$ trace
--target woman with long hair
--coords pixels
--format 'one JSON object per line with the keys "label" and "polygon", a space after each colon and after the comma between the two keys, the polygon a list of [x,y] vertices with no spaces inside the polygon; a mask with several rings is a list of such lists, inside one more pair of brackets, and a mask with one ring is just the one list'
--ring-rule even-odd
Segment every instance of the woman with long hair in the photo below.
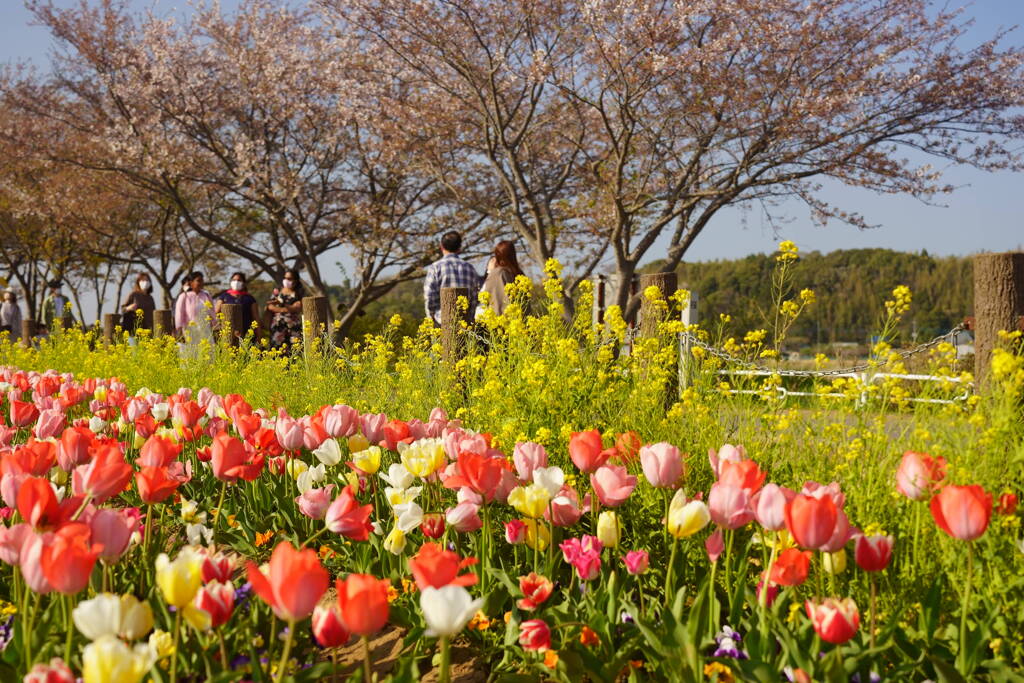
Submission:
{"label": "woman with long hair", "polygon": [[150,277],[147,273],[141,273],[137,275],[134,287],[122,305],[122,328],[130,335],[135,336],[138,329],[152,330],[153,322],[153,313],[155,309],[155,303],[152,293],[152,285]]}
{"label": "woman with long hair", "polygon": [[507,240],[497,242],[487,267],[487,275],[481,291],[489,293],[489,307],[500,316],[506,310],[509,300],[504,287],[513,282],[517,277],[524,274],[518,263],[514,242]]}
{"label": "woman with long hair", "polygon": [[247,290],[247,280],[245,274],[237,271],[231,275],[229,288],[215,297],[214,317],[218,317],[224,304],[233,304],[242,306],[242,325],[240,330],[235,330],[234,334],[241,339],[251,333],[258,339],[260,334],[258,307],[256,300]]}

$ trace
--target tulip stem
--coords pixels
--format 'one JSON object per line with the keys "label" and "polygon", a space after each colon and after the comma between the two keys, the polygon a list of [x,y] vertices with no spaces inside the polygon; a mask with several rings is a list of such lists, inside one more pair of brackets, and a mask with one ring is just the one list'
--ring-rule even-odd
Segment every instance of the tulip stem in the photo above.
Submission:
{"label": "tulip stem", "polygon": [[673,575],[678,545],[678,538],[673,538],[669,561],[666,573],[665,595],[666,601],[666,607],[672,604],[673,596]]}
{"label": "tulip stem", "polygon": [[872,650],[875,646],[876,616],[876,611],[877,589],[876,585],[875,572],[869,572],[870,590],[870,624],[869,645]]}
{"label": "tulip stem", "polygon": [[735,533],[734,529],[727,529],[726,532],[727,539],[726,543],[725,562],[725,582],[726,598],[728,602],[727,609],[731,609],[732,597],[731,570],[733,546]]}
{"label": "tulip stem", "polygon": [[182,608],[178,608],[175,612],[175,616],[173,630],[173,652],[171,660],[171,664],[169,678],[170,683],[176,683],[177,679],[176,673],[179,654],[179,644]]}
{"label": "tulip stem", "polygon": [[226,669],[228,666],[228,662],[225,642],[222,631],[221,629],[213,629],[216,631],[219,643],[220,656],[222,669]]}
{"label": "tulip stem", "polygon": [[143,538],[143,545],[142,556],[143,563],[148,564],[148,550],[151,533],[151,529],[153,525],[152,504],[147,504],[145,520],[145,524]]}
{"label": "tulip stem", "polygon": [[915,526],[913,544],[913,551],[910,557],[911,578],[913,579],[916,574],[916,563],[920,557],[918,554],[918,540],[921,530],[921,519],[922,515],[921,511],[922,505],[918,504],[914,505],[915,511]]}
{"label": "tulip stem", "polygon": [[275,677],[275,681],[279,682],[283,679],[288,666],[288,661],[292,647],[295,624],[295,620],[288,620],[287,633],[284,647]]}
{"label": "tulip stem", "polygon": [[92,494],[88,494],[84,499],[81,505],[73,515],[70,519],[70,521],[76,521],[84,511],[91,502],[93,497]]}
{"label": "tulip stem", "polygon": [[960,628],[959,635],[960,645],[957,658],[958,662],[958,669],[961,674],[965,674],[969,673],[967,670],[967,617],[972,587],[973,571],[973,541],[967,541],[968,556],[967,571],[967,578],[962,599]]}
{"label": "tulip stem", "polygon": [[372,675],[370,653],[369,641],[368,637],[364,635],[361,638],[363,653],[363,659],[364,679],[365,683],[370,683],[372,679]]}
{"label": "tulip stem", "polygon": [[328,530],[326,524],[324,527],[308,538],[300,545],[300,549],[304,548],[307,545],[320,536]]}
{"label": "tulip stem", "polygon": [[223,479],[221,486],[217,508],[217,514],[215,526],[215,532],[221,528],[221,520],[224,515],[223,508],[227,486],[227,481]]}
{"label": "tulip stem", "polygon": [[440,671],[438,681],[440,683],[450,683],[450,645],[448,636],[442,636],[440,640]]}
{"label": "tulip stem", "polygon": [[65,627],[67,631],[65,643],[65,650],[64,661],[70,663],[71,659],[72,646],[74,626],[72,616],[73,604],[71,595],[64,595],[66,607],[67,622]]}

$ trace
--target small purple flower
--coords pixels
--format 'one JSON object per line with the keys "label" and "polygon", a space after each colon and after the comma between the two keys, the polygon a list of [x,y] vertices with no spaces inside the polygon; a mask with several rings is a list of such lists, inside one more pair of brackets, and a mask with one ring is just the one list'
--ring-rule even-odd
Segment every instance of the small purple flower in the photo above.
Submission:
{"label": "small purple flower", "polygon": [[5,651],[10,642],[13,640],[14,630],[13,628],[14,616],[12,615],[0,624],[0,652]]}
{"label": "small purple flower", "polygon": [[739,659],[748,659],[748,654],[740,647],[742,640],[742,636],[728,626],[724,626],[722,631],[715,635],[717,647],[713,654],[714,657],[719,657]]}
{"label": "small purple flower", "polygon": [[247,666],[250,662],[250,658],[245,655],[237,655],[232,659],[230,663],[230,667],[234,670]]}
{"label": "small purple flower", "polygon": [[[881,683],[882,680],[880,675],[873,671],[871,671],[868,676],[868,683]],[[863,683],[859,672],[855,672],[850,679],[851,683]]]}
{"label": "small purple flower", "polygon": [[633,617],[627,612],[624,611],[620,613],[620,618],[621,622],[627,624],[631,624],[635,623]]}
{"label": "small purple flower", "polygon": [[236,589],[234,595],[234,611],[243,613],[247,612],[250,606],[252,587],[251,583],[247,582]]}

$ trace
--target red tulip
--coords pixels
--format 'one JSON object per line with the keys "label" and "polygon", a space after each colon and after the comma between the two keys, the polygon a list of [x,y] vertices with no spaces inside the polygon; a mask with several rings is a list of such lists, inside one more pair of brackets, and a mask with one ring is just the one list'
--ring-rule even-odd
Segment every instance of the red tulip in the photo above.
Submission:
{"label": "red tulip", "polygon": [[550,649],[551,641],[550,629],[544,620],[538,619],[523,621],[520,625],[520,631],[519,642],[524,649],[542,652]]}
{"label": "red tulip", "polygon": [[997,513],[1004,515],[1012,515],[1015,513],[1018,503],[1018,498],[1016,494],[1010,492],[1006,492],[1001,495],[998,502]]}
{"label": "red tulip", "polygon": [[170,476],[166,467],[147,467],[135,474],[139,495],[143,502],[147,504],[153,504],[162,502],[172,495],[177,489],[181,481]]}
{"label": "red tulip", "polygon": [[236,415],[233,419],[233,423],[238,434],[244,439],[248,439],[255,434],[262,427],[262,418],[257,414],[247,414],[245,415]]}
{"label": "red tulip", "polygon": [[855,561],[862,570],[873,572],[885,570],[891,558],[894,541],[893,537],[880,535],[868,536],[861,535],[857,539],[855,547]]}
{"label": "red tulip", "polygon": [[66,471],[70,471],[76,466],[87,463],[90,458],[89,449],[95,439],[92,431],[86,427],[67,427],[63,432],[57,446],[57,460],[60,467]]}
{"label": "red tulip", "polygon": [[38,663],[34,665],[27,675],[23,678],[22,683],[75,683],[76,677],[70,669],[61,658],[55,657],[50,660],[49,664]]}
{"label": "red tulip", "polygon": [[99,504],[123,491],[131,480],[133,472],[131,466],[126,463],[119,445],[115,443],[107,443],[96,448],[93,460],[89,463],[78,467],[74,470],[73,485],[75,492],[90,496],[94,503]]}
{"label": "red tulip", "polygon": [[248,457],[244,444],[239,440],[232,437],[224,431],[215,436],[210,447],[211,459],[211,466],[214,476],[222,481],[230,483],[237,481],[239,477],[239,470],[244,464]]}
{"label": "red tulip", "polygon": [[807,578],[812,555],[811,551],[801,551],[795,548],[788,548],[780,553],[774,564],[772,564],[769,577],[771,582],[778,585],[795,586],[802,584]]}
{"label": "red tulip", "polygon": [[337,602],[333,602],[326,606],[317,606],[314,610],[312,617],[312,629],[314,637],[321,647],[337,647],[349,642],[350,636],[341,619],[341,614]]}
{"label": "red tulip", "polygon": [[552,582],[548,579],[531,571],[530,575],[519,577],[519,587],[525,597],[517,601],[517,605],[520,609],[529,610],[535,609],[545,602],[549,597],[554,587]]}
{"label": "red tulip", "polygon": [[624,464],[629,464],[635,461],[640,450],[643,444],[638,434],[634,431],[630,430],[616,436],[615,448],[617,452],[619,461]]}
{"label": "red tulip", "polygon": [[140,450],[140,454],[135,462],[140,468],[155,467],[167,467],[176,460],[182,449],[182,445],[169,438],[158,436],[150,436]]}
{"label": "red tulip", "polygon": [[588,474],[593,472],[603,465],[612,454],[616,453],[615,449],[604,450],[600,433],[596,430],[591,430],[584,432],[576,432],[571,435],[568,446],[570,456],[575,465],[583,472]]}
{"label": "red tulip", "polygon": [[22,483],[17,496],[17,509],[22,518],[35,529],[54,528],[60,524],[63,518],[61,507],[50,483],[47,479],[36,477],[30,477]]}
{"label": "red tulip", "polygon": [[148,412],[134,419],[133,424],[136,434],[143,438],[150,438],[155,434],[158,425],[155,418]]}
{"label": "red tulip", "polygon": [[408,560],[409,568],[420,590],[424,590],[428,587],[439,588],[449,585],[469,586],[477,583],[478,579],[477,574],[470,572],[460,575],[460,571],[477,563],[477,558],[460,558],[457,553],[441,549],[439,545],[428,541],[420,548],[419,552]]}
{"label": "red tulip", "polygon": [[206,553],[204,557],[201,569],[202,578],[205,583],[216,581],[222,583],[226,583],[230,581],[233,574],[234,564],[230,556],[222,554],[216,554]]}
{"label": "red tulip", "polygon": [[372,529],[369,519],[374,507],[369,504],[360,506],[350,486],[345,486],[341,491],[339,495],[327,509],[324,518],[327,528],[333,533],[337,533],[356,541],[366,541]]}
{"label": "red tulip", "polygon": [[309,616],[328,587],[329,576],[320,563],[315,550],[311,549],[296,550],[289,542],[283,541],[276,546],[270,559],[268,572],[265,576],[253,562],[247,563],[247,576],[254,590],[272,609],[279,618],[294,622]]}
{"label": "red tulip", "polygon": [[230,617],[233,611],[235,590],[231,582],[223,583],[216,581],[211,581],[198,590],[193,601],[193,607],[209,614],[211,628],[216,628],[224,624]]}
{"label": "red tulip", "polygon": [[930,506],[933,517],[939,528],[949,535],[957,539],[971,541],[981,536],[988,527],[992,511],[992,497],[980,485],[962,486],[949,485],[944,488],[939,494],[932,498]]}
{"label": "red tulip", "polygon": [[912,500],[922,500],[933,492],[939,489],[946,476],[946,462],[944,458],[908,451],[903,456],[896,474],[896,485],[898,492]]}
{"label": "red tulip", "polygon": [[464,451],[460,453],[456,462],[456,473],[449,476],[444,482],[445,488],[454,489],[468,487],[481,496],[488,502],[494,499],[499,486],[502,482],[507,463],[504,458]]}
{"label": "red tulip", "polygon": [[846,598],[841,600],[833,598],[825,598],[820,604],[808,600],[805,604],[807,615],[811,620],[815,631],[824,641],[834,644],[845,643],[854,636],[859,626],[860,616],[856,605],[852,599]]}
{"label": "red tulip", "polygon": [[398,443],[404,441],[410,437],[410,426],[405,422],[394,418],[385,424],[383,430],[383,445],[389,450],[396,451]]}
{"label": "red tulip", "polygon": [[19,428],[24,428],[35,422],[39,415],[39,411],[35,404],[31,402],[25,402],[17,400],[10,400],[10,417],[12,425]]}
{"label": "red tulip", "polygon": [[838,510],[831,497],[817,498],[803,494],[798,494],[788,503],[785,510],[786,525],[796,542],[804,548],[817,549],[829,542],[835,530],[838,514]]}
{"label": "red tulip", "polygon": [[429,513],[424,515],[423,519],[420,526],[420,530],[426,537],[434,539],[440,538],[444,533],[446,525],[444,515],[440,513]]}
{"label": "red tulip", "polygon": [[194,401],[175,402],[171,408],[171,414],[172,418],[175,423],[187,428],[195,427],[206,412]]}
{"label": "red tulip", "polygon": [[390,581],[378,579],[372,576],[363,574],[351,574],[345,579],[337,579],[336,584],[339,608],[343,625],[352,633],[362,636],[368,636],[380,630],[386,623],[389,615],[388,592]]}
{"label": "red tulip", "polygon": [[84,589],[88,584],[91,572],[99,555],[97,546],[91,545],[91,531],[88,525],[80,522],[72,522],[64,525],[55,532],[48,543],[44,543],[39,560],[42,571],[50,585],[59,592],[66,594],[74,594]]}
{"label": "red tulip", "polygon": [[56,462],[56,447],[54,443],[47,441],[39,441],[31,437],[25,444],[16,447],[13,452],[5,454],[0,459],[0,473],[5,474],[25,473],[34,476],[45,476]]}

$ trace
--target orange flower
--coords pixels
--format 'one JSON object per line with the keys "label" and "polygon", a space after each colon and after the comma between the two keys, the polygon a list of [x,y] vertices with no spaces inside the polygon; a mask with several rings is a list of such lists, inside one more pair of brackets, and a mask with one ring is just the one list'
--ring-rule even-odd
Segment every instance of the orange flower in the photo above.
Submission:
{"label": "orange flower", "polygon": [[279,618],[294,622],[308,617],[328,587],[329,577],[319,562],[316,552],[311,549],[298,550],[285,540],[276,546],[270,560],[268,572],[266,576],[255,563],[249,562],[247,566],[247,576],[254,590],[274,611]]}
{"label": "orange flower", "polygon": [[525,597],[517,602],[517,606],[521,609],[530,610],[537,608],[548,599],[554,587],[552,582],[548,579],[533,572],[519,578],[519,586]]}
{"label": "orange flower", "polygon": [[789,548],[782,551],[770,570],[770,581],[778,585],[789,586],[800,585],[806,580],[812,555],[811,551],[801,551],[795,548]]}
{"label": "orange flower", "polygon": [[946,487],[930,501],[931,512],[936,523],[942,531],[954,538],[970,541],[980,537],[986,530],[992,514],[992,497],[980,485],[962,486],[951,485]]}
{"label": "orange flower", "polygon": [[758,491],[764,483],[767,473],[761,470],[753,460],[744,460],[737,462],[724,461],[720,465],[718,482],[745,489],[752,495]]}
{"label": "orange flower", "polygon": [[255,544],[258,548],[266,544],[275,536],[277,532],[273,531],[262,532],[264,533],[257,532],[255,536]]}
{"label": "orange flower", "polygon": [[476,584],[478,580],[477,574],[471,572],[458,575],[461,570],[477,563],[477,558],[469,558],[461,559],[457,553],[441,549],[439,545],[428,541],[422,546],[417,554],[409,559],[409,567],[420,590],[424,590],[428,587],[441,588],[448,585],[470,586]]}
{"label": "orange flower", "polygon": [[365,574],[351,574],[345,579],[337,579],[336,586],[342,621],[348,630],[356,635],[367,636],[379,631],[388,620],[389,608],[387,596],[391,581],[379,579]]}
{"label": "orange flower", "polygon": [[162,466],[146,467],[135,474],[136,482],[140,497],[144,503],[151,504],[162,502],[175,492],[181,481],[170,476],[167,468]]}
{"label": "orange flower", "polygon": [[176,460],[182,449],[182,445],[175,443],[172,439],[159,436],[150,436],[140,450],[140,454],[135,462],[140,468],[155,467],[166,467]]}
{"label": "orange flower", "polygon": [[544,665],[548,668],[554,669],[558,665],[559,657],[556,651],[552,650],[546,650],[544,658]]}
{"label": "orange flower", "polygon": [[461,452],[458,457],[456,467],[456,473],[448,477],[444,482],[445,488],[454,489],[468,487],[482,496],[486,502],[493,500],[499,485],[508,466],[507,461],[503,458],[469,452]]}
{"label": "orange flower", "polygon": [[600,642],[598,635],[589,626],[583,625],[579,638],[580,643],[585,646],[590,647],[598,645]]}

